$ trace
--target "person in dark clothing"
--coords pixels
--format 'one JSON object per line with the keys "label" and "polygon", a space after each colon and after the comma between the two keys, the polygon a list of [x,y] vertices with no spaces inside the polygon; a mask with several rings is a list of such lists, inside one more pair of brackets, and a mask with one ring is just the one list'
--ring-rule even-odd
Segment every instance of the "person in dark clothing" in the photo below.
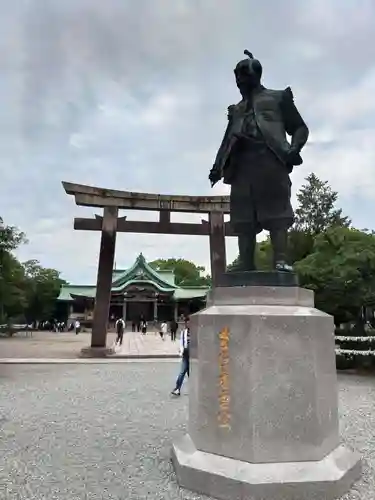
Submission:
{"label": "person in dark clothing", "polygon": [[116,330],[117,335],[116,344],[121,345],[122,345],[123,341],[124,330],[125,328],[125,323],[123,319],[121,318],[119,318],[116,322],[115,324]]}
{"label": "person in dark clothing", "polygon": [[143,315],[142,313],[139,317],[137,325],[137,331],[140,332],[142,331],[143,334],[143,325],[145,322],[145,320]]}
{"label": "person in dark clothing", "polygon": [[176,321],[174,320],[173,319],[170,323],[171,339],[172,341],[176,341],[176,336],[178,328],[178,325]]}

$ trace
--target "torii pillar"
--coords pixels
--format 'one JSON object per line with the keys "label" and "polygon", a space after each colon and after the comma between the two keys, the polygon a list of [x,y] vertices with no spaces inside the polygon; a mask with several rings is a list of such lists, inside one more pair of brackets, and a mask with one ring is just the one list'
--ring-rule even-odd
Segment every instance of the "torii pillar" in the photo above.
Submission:
{"label": "torii pillar", "polygon": [[104,211],[102,221],[102,226],[100,250],[97,279],[97,283],[93,324],[91,340],[91,346],[82,349],[81,354],[83,356],[97,357],[106,356],[111,353],[111,349],[106,346],[108,323],[111,295],[112,275],[114,263],[116,241],[118,209],[117,207],[104,207]]}

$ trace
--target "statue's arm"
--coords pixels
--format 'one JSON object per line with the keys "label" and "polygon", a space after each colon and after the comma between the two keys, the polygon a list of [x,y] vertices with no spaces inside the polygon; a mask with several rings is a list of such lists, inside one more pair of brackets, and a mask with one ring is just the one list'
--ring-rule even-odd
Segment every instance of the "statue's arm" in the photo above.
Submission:
{"label": "statue's arm", "polygon": [[300,152],[303,147],[306,143],[309,135],[309,130],[298,110],[294,102],[292,90],[289,87],[283,91],[282,103],[281,103],[285,129],[287,134],[291,136],[291,148],[297,152]]}
{"label": "statue's arm", "polygon": [[230,131],[232,124],[234,105],[232,105],[228,107],[228,113],[227,115],[228,119],[228,123],[220,146],[215,159],[214,166],[216,165],[220,166],[221,160],[226,149],[227,148]]}
{"label": "statue's arm", "polygon": [[228,123],[220,146],[218,151],[212,168],[209,175],[212,185],[219,181],[223,176],[223,170],[226,160],[226,158],[231,147],[231,136],[230,132],[232,124],[234,105],[228,106]]}

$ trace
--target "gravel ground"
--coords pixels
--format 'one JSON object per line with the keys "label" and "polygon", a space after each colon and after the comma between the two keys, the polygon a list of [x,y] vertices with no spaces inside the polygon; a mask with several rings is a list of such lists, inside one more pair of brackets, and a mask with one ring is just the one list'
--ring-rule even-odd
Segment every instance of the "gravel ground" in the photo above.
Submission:
{"label": "gravel ground", "polygon": [[[178,367],[177,363],[154,363],[150,362],[97,365],[0,365],[0,500],[143,500],[208,499],[179,489],[169,459],[171,441],[185,432],[188,400],[187,388],[180,399],[171,399],[169,393]],[[366,459],[364,476],[344,500],[373,500],[375,496],[375,379],[349,375],[340,375],[341,432],[345,441],[359,451]]]}

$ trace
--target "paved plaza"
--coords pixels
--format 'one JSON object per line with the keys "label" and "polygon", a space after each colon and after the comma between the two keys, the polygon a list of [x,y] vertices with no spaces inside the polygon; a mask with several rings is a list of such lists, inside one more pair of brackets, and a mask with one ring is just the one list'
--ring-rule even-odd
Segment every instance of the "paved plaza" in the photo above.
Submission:
{"label": "paved plaza", "polygon": [[[71,332],[55,333],[41,331],[37,331],[28,336],[23,333],[20,333],[11,338],[0,338],[0,361],[3,359],[39,359],[43,358],[48,359],[58,358],[63,359],[70,359],[78,357],[81,349],[90,345],[91,339],[91,333],[83,332],[77,335]],[[148,332],[145,336],[137,332],[125,332],[122,346],[117,353],[118,356],[142,357],[153,356],[178,356],[179,346],[178,341],[171,342],[169,334],[164,342],[156,332]],[[112,346],[115,341],[116,337],[115,333],[109,332],[107,338],[107,345]]]}
{"label": "paved plaza", "polygon": [[[178,369],[178,363],[165,361],[123,362],[102,365],[83,364],[69,365],[0,365],[0,499],[8,500],[202,500],[206,497],[180,490],[169,459],[171,442],[186,431],[188,396],[188,382],[184,388],[182,396],[174,399],[169,395]],[[375,379],[351,375],[339,375],[341,430],[344,440],[359,451],[366,458],[363,478],[343,500],[373,500],[375,494]]]}

